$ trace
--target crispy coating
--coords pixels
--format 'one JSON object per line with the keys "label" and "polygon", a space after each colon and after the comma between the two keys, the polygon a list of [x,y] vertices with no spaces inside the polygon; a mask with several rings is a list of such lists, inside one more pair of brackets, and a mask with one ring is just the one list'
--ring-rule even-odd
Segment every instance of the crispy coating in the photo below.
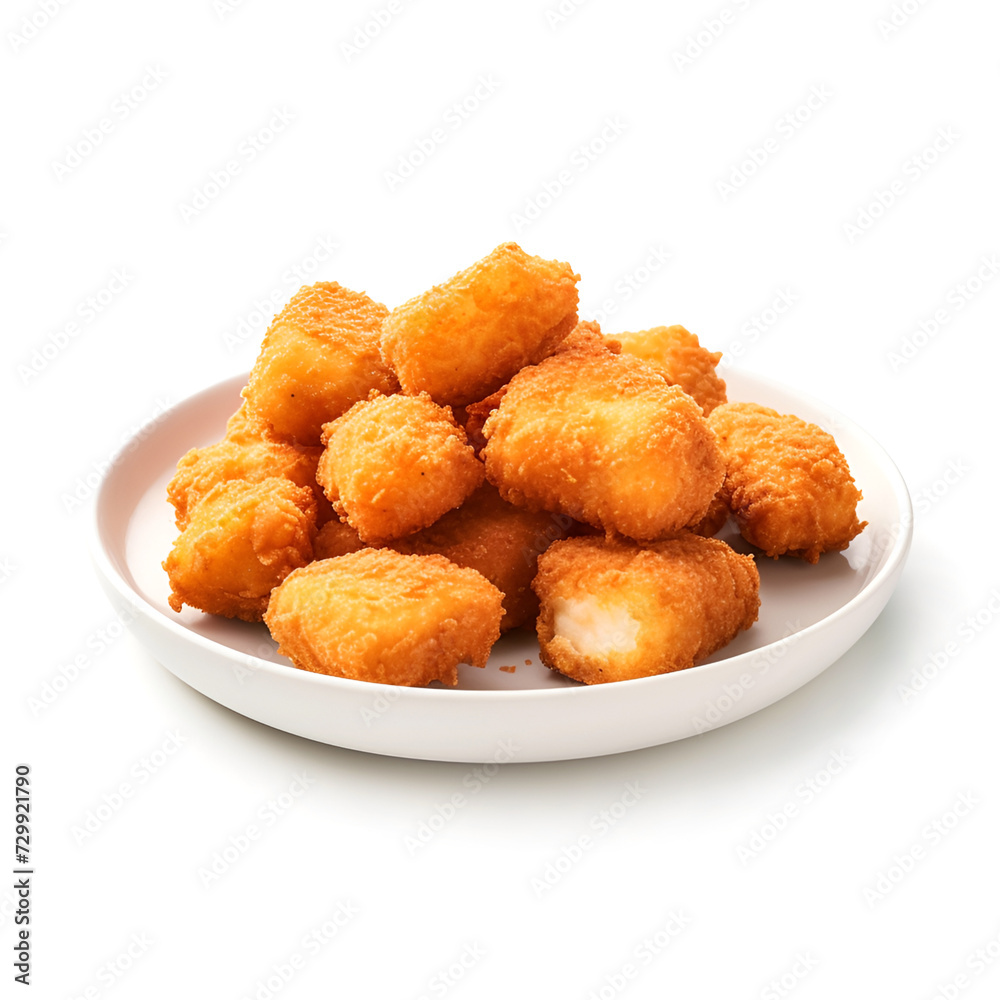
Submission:
{"label": "crispy coating", "polygon": [[773,558],[785,554],[816,563],[823,552],[841,550],[866,526],[857,520],[856,507],[862,496],[833,437],[814,424],[754,403],[727,403],[716,408],[708,419],[726,459],[726,476],[723,492],[744,538]]}
{"label": "crispy coating", "polygon": [[498,408],[487,419],[483,431],[488,441],[483,453],[488,477],[507,501],[528,509],[556,511],[594,526],[642,540],[658,539],[703,517],[723,480],[724,464],[713,434],[695,401],[638,359],[615,354],[588,339],[520,372],[511,381]]}
{"label": "crispy coating", "polygon": [[241,434],[238,440],[227,438],[217,444],[190,450],[179,460],[176,473],[166,488],[168,499],[175,509],[177,527],[182,530],[187,525],[191,512],[216,485],[224,481],[237,480],[256,483],[271,477],[284,477],[298,486],[311,489],[321,498],[323,493],[316,482],[315,476],[320,449],[299,449],[289,444],[267,439],[257,439]]}
{"label": "crispy coating", "polygon": [[527,255],[516,243],[506,243],[453,278],[394,309],[382,328],[380,346],[384,360],[394,369],[405,392],[413,394],[426,390],[437,403],[463,405],[482,399],[504,385],[518,370],[547,356],[570,331],[576,322],[578,276],[568,264]]}
{"label": "crispy coating", "polygon": [[740,555],[719,540],[689,534],[643,546],[626,539],[576,538],[554,543],[540,558],[534,586],[541,603],[537,634],[543,664],[585,684],[633,679],[687,668],[721,648],[756,621],[759,605],[759,576],[752,557]]}
{"label": "crispy coating", "polygon": [[316,505],[312,492],[281,477],[271,477],[256,483],[234,480],[217,483],[190,513],[189,520],[163,564],[172,589],[168,604],[178,613],[184,604],[214,614],[251,621],[261,621],[271,591],[293,570],[312,560]]}
{"label": "crispy coating", "polygon": [[505,631],[533,622],[538,613],[538,600],[531,588],[538,557],[551,543],[572,533],[577,524],[564,515],[527,511],[505,502],[494,487],[486,483],[470,496],[462,506],[447,513],[428,528],[391,543],[391,547],[402,553],[439,553],[458,565],[476,569],[503,593],[504,616],[500,627]]}
{"label": "crispy coating", "polygon": [[455,423],[450,408],[437,406],[426,393],[415,396],[384,396],[374,391],[369,399],[355,404],[347,413],[323,427],[325,449],[318,464],[317,478],[340,515],[355,529],[366,544],[379,545],[428,526],[446,512],[458,506],[483,482],[484,470],[467,441],[464,430]]}
{"label": "crispy coating", "polygon": [[726,498],[721,488],[712,501],[705,515],[697,521],[687,526],[687,530],[704,537],[711,537],[717,534],[729,519],[730,511]]}
{"label": "crispy coating", "polygon": [[473,569],[459,567],[440,555],[403,555],[390,549],[367,549],[314,563],[289,575],[274,591],[264,619],[281,652],[302,669],[354,679],[395,685],[422,686],[436,680],[453,687],[457,682],[457,667],[461,661],[483,667],[499,634],[502,593]]}
{"label": "crispy coating", "polygon": [[372,388],[389,394],[398,388],[395,378],[382,362],[378,350],[379,331],[389,310],[363,293],[352,292],[336,283],[322,282],[301,289],[275,318],[267,332],[244,394],[249,416],[268,425],[277,436],[305,445],[319,445],[322,425],[345,412],[354,402],[365,399]]}
{"label": "crispy coating", "polygon": [[698,338],[682,325],[656,327],[641,331],[614,334],[615,339],[620,342],[623,353],[640,358],[663,372],[669,383],[678,385],[698,402],[706,416],[718,405],[727,401],[726,385],[716,372],[716,367],[722,356],[722,352],[710,352],[700,345]]}
{"label": "crispy coating", "polygon": [[483,432],[483,427],[487,418],[499,405],[506,390],[505,385],[484,399],[463,407],[454,407],[453,411],[457,421],[465,428],[468,439],[478,458],[487,442]]}
{"label": "crispy coating", "polygon": [[246,399],[244,399],[239,408],[227,421],[224,440],[236,443],[245,443],[249,441],[272,440],[277,440],[272,433],[269,425],[250,413]]}
{"label": "crispy coating", "polygon": [[314,559],[318,560],[330,558],[354,552],[366,547],[355,530],[347,523],[335,518],[320,526],[314,544]]}

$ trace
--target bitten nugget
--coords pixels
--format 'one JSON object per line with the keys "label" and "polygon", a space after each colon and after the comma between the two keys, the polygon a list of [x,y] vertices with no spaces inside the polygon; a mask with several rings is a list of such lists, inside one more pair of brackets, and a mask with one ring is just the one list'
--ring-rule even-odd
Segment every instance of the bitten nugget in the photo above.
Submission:
{"label": "bitten nugget", "polygon": [[379,545],[428,526],[446,512],[458,506],[483,482],[484,470],[467,441],[464,430],[456,424],[449,409],[436,405],[427,394],[383,396],[374,392],[369,399],[355,404],[346,414],[324,426],[323,441],[326,446],[318,464],[317,477],[335,508],[367,544]]}
{"label": "bitten nugget", "polygon": [[617,333],[612,336],[621,344],[622,353],[641,358],[663,372],[669,383],[678,385],[698,402],[706,416],[719,404],[727,402],[726,383],[716,374],[716,367],[722,356],[722,352],[710,352],[700,345],[698,338],[682,325],[656,327],[641,331]]}
{"label": "bitten nugget", "polygon": [[183,529],[188,522],[190,513],[218,483],[233,480],[258,482],[271,477],[285,477],[298,486],[311,489],[322,496],[315,478],[320,449],[300,449],[285,443],[241,435],[238,441],[227,439],[207,447],[191,449],[179,460],[176,473],[167,486],[168,500],[175,508],[177,528]]}
{"label": "bitten nugget", "polygon": [[554,510],[582,522],[640,540],[654,540],[700,519],[708,509],[725,475],[722,458],[710,428],[694,400],[638,359],[615,354],[585,338],[580,343],[524,370],[511,380],[498,408],[491,413],[482,430],[488,441],[482,453],[489,479],[506,500],[529,510]]}
{"label": "bitten nugget", "polygon": [[457,682],[457,667],[461,661],[483,667],[498,635],[502,612],[500,592],[475,570],[459,567],[440,555],[404,555],[388,549],[367,549],[314,563],[291,574],[274,592],[264,619],[280,650],[298,667],[315,672],[379,683],[421,686],[436,680],[453,687]]}
{"label": "bitten nugget", "polygon": [[623,539],[577,538],[556,542],[540,557],[534,587],[542,603],[537,632],[542,662],[551,668],[587,684],[633,679],[688,668],[728,643],[756,620],[759,607],[759,576],[752,557],[738,554],[722,541],[693,535],[686,535],[645,546]]}
{"label": "bitten nugget", "polygon": [[364,399],[373,388],[389,394],[397,389],[396,379],[379,358],[378,337],[388,309],[362,293],[350,291],[336,283],[322,282],[302,288],[275,318],[267,332],[244,394],[248,405],[248,416],[267,424],[275,434],[303,445],[318,445],[322,425],[346,411],[354,402]]}
{"label": "bitten nugget", "polygon": [[190,514],[189,520],[163,564],[171,585],[170,608],[179,612],[184,604],[209,613],[252,621],[260,621],[272,590],[293,570],[312,560],[316,505],[312,492],[281,477],[272,477],[255,484],[237,480],[221,482],[212,488]]}
{"label": "bitten nugget", "polygon": [[538,613],[538,601],[530,586],[536,571],[537,558],[554,541],[568,536],[578,525],[565,515],[526,511],[504,501],[490,484],[483,484],[461,507],[447,513],[428,528],[391,543],[391,548],[404,553],[439,553],[458,565],[476,569],[502,592],[505,614],[500,626],[506,631],[534,621]]}
{"label": "bitten nugget", "polygon": [[516,243],[506,243],[472,266],[393,310],[383,325],[380,344],[383,358],[395,370],[404,391],[412,394],[426,390],[437,403],[462,405],[481,400],[499,388],[523,367],[545,358],[575,326],[578,295],[576,284],[579,278],[568,264],[527,255]]}
{"label": "bitten nugget", "polygon": [[816,563],[823,552],[844,549],[866,525],[857,519],[856,508],[862,496],[833,437],[814,424],[754,403],[727,403],[715,409],[709,419],[726,460],[726,476],[723,492],[744,538],[773,558],[786,553]]}

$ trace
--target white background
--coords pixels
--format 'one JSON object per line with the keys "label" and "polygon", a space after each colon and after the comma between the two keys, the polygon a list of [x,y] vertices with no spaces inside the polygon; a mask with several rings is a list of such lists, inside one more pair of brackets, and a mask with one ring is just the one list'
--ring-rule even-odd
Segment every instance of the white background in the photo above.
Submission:
{"label": "white background", "polygon": [[[994,997],[1000,988],[998,647],[1000,596],[993,517],[998,280],[997,117],[999,9],[985,0],[655,3],[589,0],[558,20],[554,0],[475,4],[444,0],[398,3],[365,48],[347,49],[377,2],[68,2],[46,21],[42,4],[11,0],[0,18],[4,151],[0,165],[0,307],[3,331],[3,772],[10,790],[15,762],[33,766],[33,995],[47,997],[591,997],[945,997]],[[240,718],[185,687],[117,628],[89,564],[87,482],[135,428],[198,389],[250,368],[269,316],[254,316],[256,300],[286,301],[303,280],[336,280],[394,306],[513,238],[532,253],[570,261],[581,274],[582,315],[605,311],[605,331],[681,322],[743,367],[805,390],[850,415],[886,447],[907,479],[918,511],[912,552],[898,592],[866,637],[816,681],[759,715],[691,740],[611,758],[505,767],[419,852],[404,844],[465,781],[471,766],[390,759],[310,743]],[[223,877],[206,887],[197,874],[303,772],[314,782]],[[643,792],[616,825],[546,893],[532,885],[635,782]],[[91,663],[48,707],[32,711],[31,701],[81,652]],[[92,837],[73,831],[125,781],[134,793]],[[401,183],[387,176],[438,128],[445,140]],[[4,981],[11,981],[12,889],[0,888]],[[196,215],[183,211],[232,160],[240,170]],[[323,946],[304,940],[341,907],[355,915]],[[790,803],[796,815],[750,859],[746,847]],[[850,760],[809,802],[801,783],[822,778],[834,753]],[[760,333],[747,326],[784,293],[794,304]],[[520,218],[564,170],[569,181],[526,226]],[[673,913],[684,926],[654,958],[642,943],[667,927]],[[183,740],[151,776],[140,763],[174,734]],[[670,259],[639,285],[636,271],[655,250]],[[917,697],[900,696],[919,670],[935,675]],[[107,286],[118,290],[98,315],[85,304]],[[318,268],[310,256],[322,238],[338,247]],[[278,111],[291,120],[280,133],[261,133]],[[753,151],[767,162],[733,177]],[[795,127],[778,124],[812,96]],[[457,982],[447,972],[464,953],[468,967]],[[87,156],[87,133],[110,125]],[[250,159],[247,140],[270,137]]]}

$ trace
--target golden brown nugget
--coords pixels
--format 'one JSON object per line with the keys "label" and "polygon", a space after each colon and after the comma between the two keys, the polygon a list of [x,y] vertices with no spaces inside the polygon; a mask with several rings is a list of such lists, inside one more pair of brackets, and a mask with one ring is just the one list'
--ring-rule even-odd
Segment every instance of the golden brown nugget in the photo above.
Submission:
{"label": "golden brown nugget", "polygon": [[238,440],[226,439],[213,445],[189,450],[178,462],[177,471],[167,487],[167,498],[175,508],[177,528],[184,529],[195,506],[219,483],[232,480],[258,482],[271,477],[283,477],[300,487],[308,488],[323,497],[315,478],[320,449],[300,449],[286,443],[265,439],[256,439],[240,433]]}
{"label": "golden brown nugget", "polygon": [[678,385],[698,402],[706,416],[717,406],[727,401],[726,385],[716,372],[716,367],[722,356],[722,352],[711,352],[701,346],[697,337],[681,325],[656,327],[636,332],[615,333],[614,337],[621,345],[622,352],[642,359],[663,372],[668,382]]}
{"label": "golden brown nugget", "polygon": [[713,499],[706,514],[699,520],[687,526],[687,530],[704,537],[711,537],[717,534],[726,523],[731,513],[727,501],[721,489]]}
{"label": "golden brown nugget", "polygon": [[462,506],[447,513],[428,528],[389,544],[397,551],[409,554],[439,553],[458,565],[476,569],[502,592],[505,614],[500,625],[503,632],[533,622],[538,615],[538,600],[530,586],[536,571],[537,558],[554,541],[569,536],[578,525],[565,515],[526,511],[504,501],[494,487],[486,483],[470,496]]}
{"label": "golden brown nugget", "polygon": [[249,441],[276,440],[268,424],[260,420],[249,412],[248,405],[245,398],[237,411],[228,419],[223,440],[239,443],[245,443]]}
{"label": "golden brown nugget", "polygon": [[314,559],[318,560],[330,558],[354,552],[366,547],[354,529],[347,523],[335,518],[319,527],[314,544]]}
{"label": "golden brown nugget", "polygon": [[482,453],[488,477],[507,501],[531,510],[551,510],[594,526],[642,540],[653,540],[678,530],[704,516],[724,477],[723,461],[711,430],[694,400],[638,359],[618,355],[589,341],[559,352],[535,366],[526,368],[512,379],[498,408],[488,417],[483,430],[488,442]]}
{"label": "golden brown nugget", "polygon": [[260,622],[271,591],[293,570],[312,560],[316,505],[312,492],[281,477],[272,477],[255,484],[236,480],[217,483],[192,511],[188,522],[163,564],[171,583],[170,607],[178,613],[184,604],[212,614]]}
{"label": "golden brown nugget", "polygon": [[299,668],[351,679],[407,686],[422,686],[436,680],[453,687],[458,682],[457,667],[463,661],[483,668],[499,635],[502,593],[475,570],[459,567],[440,555],[403,555],[390,549],[370,549],[316,562],[294,572],[274,591],[264,619],[281,652]]}
{"label": "golden brown nugget", "polygon": [[414,394],[426,390],[437,403],[463,405],[482,399],[501,387],[517,371],[546,357],[575,326],[578,295],[576,284],[579,278],[568,264],[527,255],[516,243],[506,243],[496,248],[490,255],[438,286],[394,309],[383,325],[380,344],[383,358],[394,370],[405,393]]}
{"label": "golden brown nugget", "polygon": [[276,435],[303,445],[319,445],[322,425],[343,413],[356,401],[365,399],[372,388],[389,394],[398,388],[394,375],[385,367],[378,352],[378,337],[388,309],[362,293],[350,291],[336,283],[322,282],[302,288],[275,318],[267,332],[244,394],[249,416],[268,425]]}
{"label": "golden brown nugget", "polygon": [[708,419],[726,459],[726,476],[723,492],[744,538],[770,556],[791,555],[816,563],[823,552],[843,550],[866,525],[857,519],[856,508],[862,496],[833,437],[814,424],[754,403],[727,403],[716,408]]}
{"label": "golden brown nugget", "polygon": [[374,391],[369,399],[355,404],[344,416],[323,426],[324,449],[316,475],[339,514],[355,529],[366,544],[379,545],[428,526],[446,512],[458,506],[483,482],[484,470],[467,441],[464,430],[455,423],[450,409],[436,405],[427,394],[383,396]]}
{"label": "golden brown nugget", "polygon": [[752,557],[740,555],[719,540],[689,534],[643,546],[625,539],[577,538],[556,542],[540,557],[534,587],[542,603],[537,628],[542,663],[568,676],[588,684],[634,679],[688,668],[722,647],[756,620],[759,607],[759,576]]}

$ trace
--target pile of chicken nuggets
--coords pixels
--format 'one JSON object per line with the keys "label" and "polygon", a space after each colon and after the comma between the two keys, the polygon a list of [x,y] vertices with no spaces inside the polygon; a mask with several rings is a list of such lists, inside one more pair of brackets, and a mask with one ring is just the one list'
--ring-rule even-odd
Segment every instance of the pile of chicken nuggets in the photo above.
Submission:
{"label": "pile of chicken nuggets", "polygon": [[450,279],[393,310],[330,281],[303,287],[274,319],[222,441],[184,454],[167,489],[180,533],[163,565],[171,586],[170,606],[265,623],[283,654],[303,670],[394,685],[457,684],[459,663],[483,666],[502,631],[533,626],[544,665],[585,684],[633,679],[691,667],[725,645],[758,619],[760,581],[754,559],[714,537],[732,516],[744,539],[767,557],[796,557],[815,564],[824,552],[843,550],[864,527],[856,515],[861,494],[834,439],[816,425],[753,403],[729,402],[715,367],[721,358],[680,325],[605,335],[594,321],[578,320],[578,276],[567,263],[540,259],[509,242]]}

